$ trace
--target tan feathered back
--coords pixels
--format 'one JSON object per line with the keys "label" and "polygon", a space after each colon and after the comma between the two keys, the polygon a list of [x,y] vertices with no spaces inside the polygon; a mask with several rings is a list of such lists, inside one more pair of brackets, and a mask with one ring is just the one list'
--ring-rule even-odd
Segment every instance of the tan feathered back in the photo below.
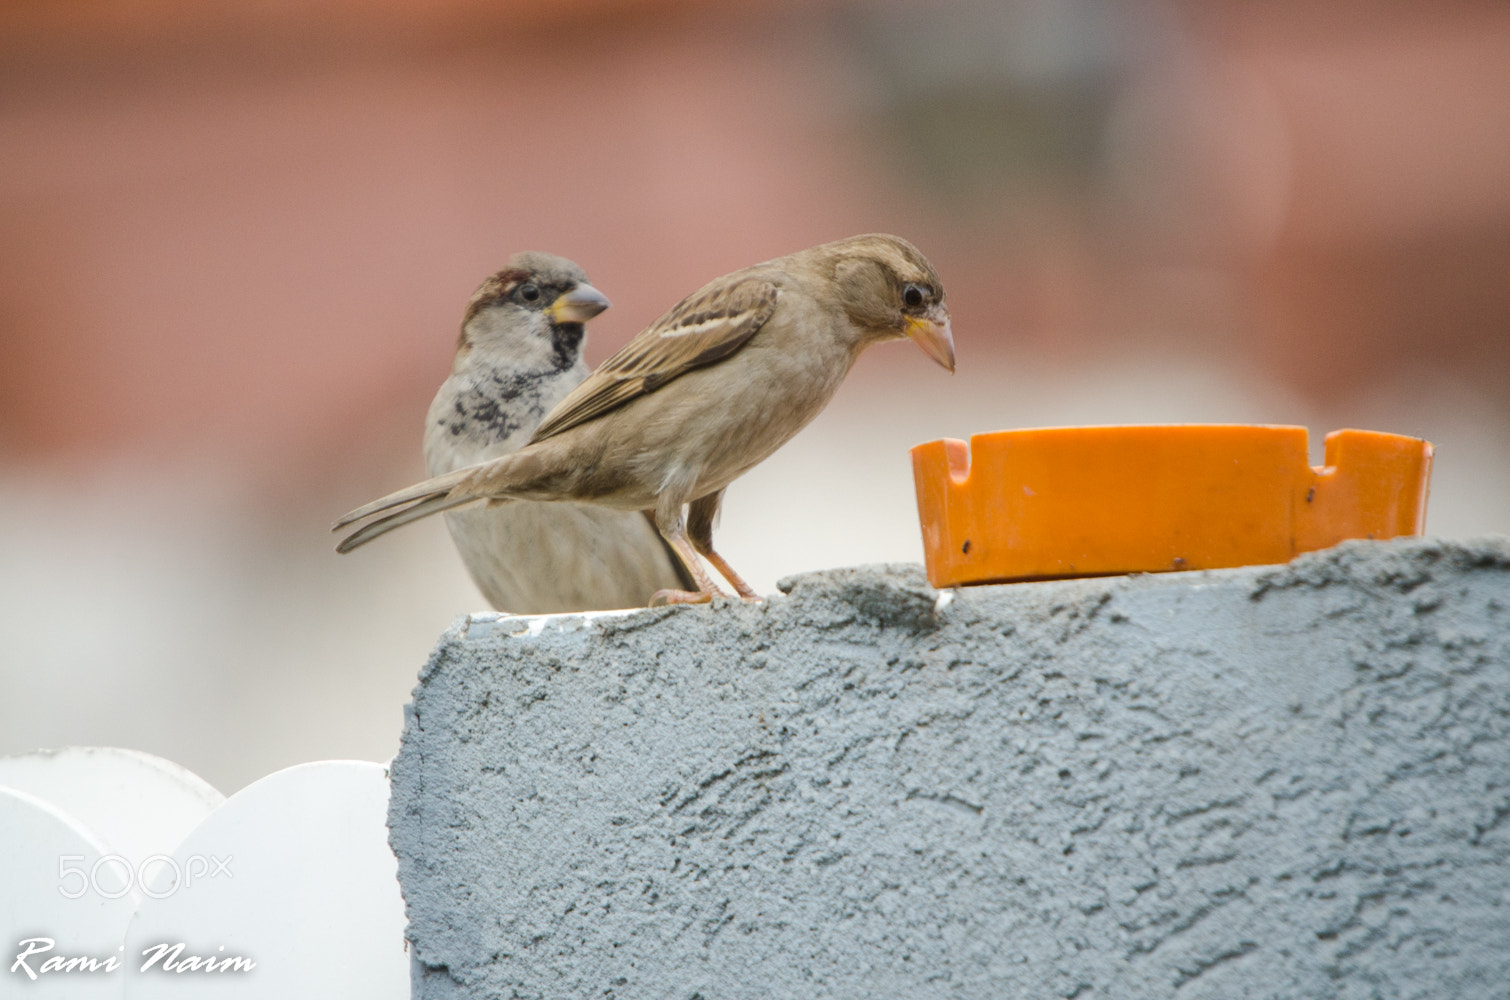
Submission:
{"label": "tan feathered back", "polygon": [[539,442],[613,410],[691,370],[713,364],[736,351],[767,322],[777,305],[778,289],[772,282],[754,276],[731,284],[724,278],[684,299],[608,359],[546,416],[531,438],[531,443]]}

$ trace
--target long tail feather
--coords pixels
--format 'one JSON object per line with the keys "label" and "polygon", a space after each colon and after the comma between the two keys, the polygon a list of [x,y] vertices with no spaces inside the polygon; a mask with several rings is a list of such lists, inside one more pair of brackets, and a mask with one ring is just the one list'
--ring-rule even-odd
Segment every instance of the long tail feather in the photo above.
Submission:
{"label": "long tail feather", "polygon": [[508,484],[527,477],[538,469],[540,459],[531,448],[434,477],[386,496],[347,513],[332,525],[333,531],[378,514],[383,515],[350,534],[337,545],[337,552],[348,552],[389,531],[435,513],[482,501],[505,501],[510,499]]}
{"label": "long tail feather", "polygon": [[344,515],[331,526],[333,531],[377,513],[396,507],[448,493],[456,486],[465,480],[473,467],[469,467],[431,478],[398,491],[364,505]]}
{"label": "long tail feather", "polygon": [[456,498],[441,492],[369,523],[341,540],[336,547],[338,553],[347,553],[386,533],[404,525],[439,512],[479,501],[484,498],[462,496]]}

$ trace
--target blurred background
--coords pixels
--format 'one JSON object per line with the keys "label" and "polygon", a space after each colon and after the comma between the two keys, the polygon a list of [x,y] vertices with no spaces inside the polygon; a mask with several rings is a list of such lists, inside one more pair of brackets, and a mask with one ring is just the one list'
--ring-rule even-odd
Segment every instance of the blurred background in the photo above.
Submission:
{"label": "blurred background", "polygon": [[589,360],[596,364],[682,295],[722,272],[822,241],[877,229],[907,235],[933,259],[948,289],[960,367],[952,379],[906,343],[870,351],[822,418],[729,492],[719,546],[760,591],[798,570],[922,558],[906,448],[924,440],[1022,426],[1107,422],[1267,422],[1308,424],[1316,462],[1325,431],[1352,426],[1424,436],[1439,446],[1427,530],[1451,538],[1510,531],[1510,6],[1491,0],[1384,5],[1356,0],[873,0],[554,0],[238,0],[5,0],[0,5],[0,754],[68,744],[113,744],[162,754],[229,792],[279,767],[322,757],[384,759],[396,751],[407,695],[438,634],[464,612],[484,609],[438,519],[337,558],[327,526],[338,513],[419,478],[422,415],[447,370],[466,297],[515,250],[543,249],[577,259],[616,305],[590,326]]}

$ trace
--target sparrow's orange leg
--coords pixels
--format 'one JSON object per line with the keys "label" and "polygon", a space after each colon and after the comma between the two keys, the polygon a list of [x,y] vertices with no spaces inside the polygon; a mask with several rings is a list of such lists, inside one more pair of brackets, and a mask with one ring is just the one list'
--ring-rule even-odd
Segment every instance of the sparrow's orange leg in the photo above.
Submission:
{"label": "sparrow's orange leg", "polygon": [[734,588],[741,598],[747,600],[759,600],[759,596],[712,547],[712,531],[722,499],[723,489],[695,500],[690,504],[688,520],[688,535],[694,549],[709,561]]}
{"label": "sparrow's orange leg", "polygon": [[714,596],[727,596],[714,582],[703,566],[689,540],[679,503],[671,516],[663,516],[659,507],[656,513],[656,525],[661,534],[676,552],[691,573],[700,590],[696,592],[666,589],[660,590],[651,596],[649,603],[651,607],[685,603],[707,603]]}

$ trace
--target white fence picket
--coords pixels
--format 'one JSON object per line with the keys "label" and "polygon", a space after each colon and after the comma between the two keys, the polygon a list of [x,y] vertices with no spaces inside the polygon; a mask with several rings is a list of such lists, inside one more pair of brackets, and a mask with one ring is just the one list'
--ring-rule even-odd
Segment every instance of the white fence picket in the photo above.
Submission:
{"label": "white fence picket", "polygon": [[[385,824],[390,785],[383,765],[359,761],[318,761],[277,772],[225,799],[191,773],[149,755],[103,748],[75,748],[0,759],[0,783],[0,805],[0,998],[101,997],[147,1000],[172,996],[259,998],[347,996],[399,1000],[410,995],[404,912]],[[47,957],[117,959],[113,971],[41,970]],[[51,938],[51,949],[20,943],[27,938]]]}

